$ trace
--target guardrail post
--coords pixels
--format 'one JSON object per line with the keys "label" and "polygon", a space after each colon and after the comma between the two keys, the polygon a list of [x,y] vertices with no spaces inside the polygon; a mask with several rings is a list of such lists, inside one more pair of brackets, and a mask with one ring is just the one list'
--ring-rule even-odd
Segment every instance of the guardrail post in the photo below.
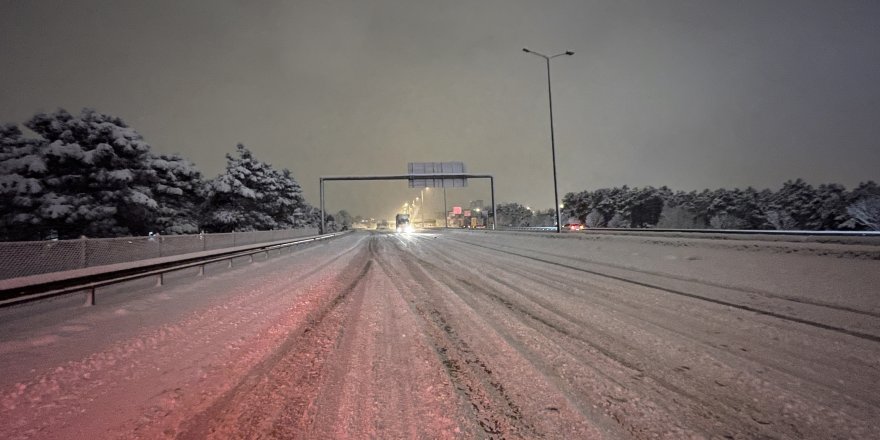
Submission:
{"label": "guardrail post", "polygon": [[96,288],[92,287],[86,290],[85,302],[84,305],[87,306],[91,306],[95,305],[95,289]]}
{"label": "guardrail post", "polygon": [[253,255],[255,254],[250,254],[248,255],[249,259],[249,263],[253,263],[254,260]]}
{"label": "guardrail post", "polygon": [[231,258],[228,259],[228,264],[227,268],[232,268],[233,266],[233,259]]}
{"label": "guardrail post", "polygon": [[157,281],[156,286],[158,287],[163,285],[164,283],[164,273],[160,273],[157,277]]}
{"label": "guardrail post", "polygon": [[204,276],[205,269],[205,265],[203,264],[204,265],[200,265],[199,268],[198,276]]}

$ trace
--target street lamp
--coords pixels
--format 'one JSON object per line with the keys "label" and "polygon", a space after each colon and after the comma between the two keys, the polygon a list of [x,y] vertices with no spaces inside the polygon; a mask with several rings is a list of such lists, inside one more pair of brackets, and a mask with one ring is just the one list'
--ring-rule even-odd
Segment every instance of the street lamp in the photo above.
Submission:
{"label": "street lamp", "polygon": [[420,190],[421,202],[421,211],[420,209],[422,224],[424,228],[424,211],[425,197],[424,193],[430,189],[426,186],[424,189]]}
{"label": "street lamp", "polygon": [[548,91],[550,115],[551,148],[553,167],[554,193],[554,204],[556,215],[556,224],[557,232],[561,234],[560,210],[559,203],[555,152],[555,142],[553,122],[552,93],[550,69],[550,60],[563,55],[570,56],[574,54],[572,50],[550,56],[545,55],[531,50],[527,48],[522,48],[524,52],[538,56],[546,60],[548,87]]}

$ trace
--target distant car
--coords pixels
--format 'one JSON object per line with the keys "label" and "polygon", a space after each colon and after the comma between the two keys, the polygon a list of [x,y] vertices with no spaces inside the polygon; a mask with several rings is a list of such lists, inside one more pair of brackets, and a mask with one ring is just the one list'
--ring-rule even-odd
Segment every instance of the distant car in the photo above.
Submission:
{"label": "distant car", "polygon": [[584,229],[584,225],[583,225],[579,223],[568,223],[563,226],[564,229],[572,231],[578,231]]}
{"label": "distant car", "polygon": [[389,229],[389,224],[387,221],[383,220],[379,222],[378,222],[376,226],[376,229],[379,230],[385,230]]}

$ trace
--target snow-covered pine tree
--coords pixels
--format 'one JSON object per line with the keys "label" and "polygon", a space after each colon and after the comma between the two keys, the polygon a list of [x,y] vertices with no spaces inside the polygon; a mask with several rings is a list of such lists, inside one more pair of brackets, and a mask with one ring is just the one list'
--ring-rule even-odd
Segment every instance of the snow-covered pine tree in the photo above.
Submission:
{"label": "snow-covered pine tree", "polygon": [[782,188],[773,195],[770,201],[770,211],[783,220],[775,221],[777,228],[804,230],[816,229],[817,194],[813,187],[801,179],[785,181]]}
{"label": "snow-covered pine tree", "polygon": [[41,182],[46,171],[46,164],[40,156],[39,141],[25,138],[18,126],[11,124],[0,125],[0,240],[37,240],[43,237],[42,218],[39,214],[39,199],[44,190]]}
{"label": "snow-covered pine tree", "polygon": [[236,155],[227,154],[227,171],[206,184],[203,225],[207,230],[219,232],[280,229],[294,227],[296,219],[295,214],[299,207],[301,213],[305,208],[300,187],[288,170],[276,171],[270,164],[257,160],[249,149],[239,143],[236,148]]}
{"label": "snow-covered pine tree", "polygon": [[856,225],[860,225],[869,230],[876,231],[880,231],[880,196],[871,196],[861,198],[846,208],[847,212],[854,220]]}
{"label": "snow-covered pine tree", "polygon": [[629,209],[630,213],[630,221],[631,227],[642,228],[656,226],[659,222],[664,203],[661,192],[654,188],[649,186],[644,188],[633,188],[631,196],[629,199],[631,205]]}
{"label": "snow-covered pine tree", "polygon": [[880,230],[880,186],[873,181],[869,181],[861,183],[847,195],[847,206],[846,211],[848,219],[843,222],[840,227],[847,229],[857,229]]}
{"label": "snow-covered pine tree", "polygon": [[152,191],[158,206],[155,215],[154,225],[157,231],[163,234],[193,234],[199,232],[196,210],[201,202],[202,187],[204,183],[200,173],[193,163],[176,154],[170,155],[151,155],[147,157],[148,166],[154,173]]}
{"label": "snow-covered pine tree", "polygon": [[297,227],[297,215],[301,213],[305,203],[302,194],[302,188],[294,178],[288,169],[283,169],[279,172],[274,170],[274,183],[272,186],[271,191],[273,202],[270,206],[271,210],[270,214],[276,222],[279,228],[290,228]]}
{"label": "snow-covered pine tree", "polygon": [[44,187],[36,204],[44,227],[54,230],[59,238],[74,238],[79,236],[104,237],[147,234],[157,206],[150,189],[154,174],[147,164],[150,147],[139,134],[119,118],[106,115],[91,109],[83,109],[77,117],[62,109],[50,114],[40,113],[24,124],[40,136],[39,155],[46,165],[46,171],[41,182]]}
{"label": "snow-covered pine tree", "polygon": [[496,206],[497,220],[499,225],[504,226],[508,226],[519,227],[525,225],[533,214],[524,206],[517,203],[503,203]]}
{"label": "snow-covered pine tree", "polygon": [[335,220],[336,224],[339,230],[347,230],[351,229],[354,220],[351,215],[347,210],[341,210],[336,213]]}
{"label": "snow-covered pine tree", "polygon": [[564,195],[563,202],[564,210],[563,215],[567,217],[573,217],[578,218],[581,222],[585,222],[587,216],[590,212],[592,208],[592,194],[588,191],[583,191],[576,193],[568,193]]}

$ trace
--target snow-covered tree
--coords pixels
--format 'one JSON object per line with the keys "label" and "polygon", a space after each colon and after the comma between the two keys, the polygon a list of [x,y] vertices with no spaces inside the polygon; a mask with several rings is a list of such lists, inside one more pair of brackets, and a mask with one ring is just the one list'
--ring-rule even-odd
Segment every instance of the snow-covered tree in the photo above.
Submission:
{"label": "snow-covered tree", "polygon": [[847,208],[847,212],[858,223],[873,231],[880,231],[880,196],[869,195],[859,199]]}
{"label": "snow-covered tree", "polygon": [[630,207],[629,227],[642,228],[655,226],[659,221],[664,203],[661,192],[651,186],[640,189],[635,187],[631,192],[628,203]]}
{"label": "snow-covered tree", "polygon": [[861,182],[856,188],[855,188],[850,192],[849,197],[851,202],[852,202],[867,196],[880,196],[880,185],[879,185],[873,181]]}
{"label": "snow-covered tree", "polygon": [[335,222],[339,229],[340,230],[347,230],[351,229],[354,219],[348,211],[344,210],[337,211],[335,218]]}
{"label": "snow-covered tree", "polygon": [[849,204],[849,195],[844,186],[837,184],[821,184],[816,189],[816,202],[813,206],[816,211],[813,216],[811,227],[818,230],[831,230],[840,229],[842,225],[850,218],[847,212],[847,207]]}
{"label": "snow-covered tree", "polygon": [[589,212],[586,216],[584,220],[584,225],[591,228],[601,227],[605,225],[601,222],[603,221],[601,215],[598,210],[593,209],[593,210]]}
{"label": "snow-covered tree", "polygon": [[38,141],[25,138],[19,128],[12,124],[0,125],[0,238],[7,240],[24,240],[41,239],[42,223],[37,200],[43,191],[42,180],[47,170],[46,164],[40,156]]}
{"label": "snow-covered tree", "polygon": [[776,230],[793,230],[798,228],[797,221],[785,210],[772,209],[765,212],[765,216],[769,225],[770,225]]}
{"label": "snow-covered tree", "polygon": [[624,216],[619,213],[615,213],[612,217],[607,223],[607,227],[612,228],[625,228],[630,227],[630,223]]}
{"label": "snow-covered tree", "polygon": [[551,226],[555,226],[556,218],[556,211],[553,209],[548,209],[546,210],[541,210],[533,211],[533,215],[528,219],[526,226],[534,226],[538,227]]}
{"label": "snow-covered tree", "polygon": [[310,205],[304,202],[302,207],[295,210],[293,215],[296,219],[295,227],[312,227],[316,228],[320,227],[321,221],[321,213],[319,208]]}
{"label": "snow-covered tree", "polygon": [[524,206],[518,203],[503,203],[496,206],[497,218],[498,224],[502,226],[511,226],[515,227],[524,226],[532,216],[532,212]]}
{"label": "snow-covered tree", "polygon": [[39,136],[26,139],[15,125],[0,126],[0,201],[3,213],[0,217],[0,235],[4,239],[76,238],[83,235],[91,237],[108,237],[130,235],[145,235],[151,231],[166,233],[193,233],[198,231],[194,210],[201,185],[200,174],[191,163],[176,155],[155,155],[140,135],[119,118],[85,108],[75,116],[62,109],[50,114],[37,114],[24,124]]}
{"label": "snow-covered tree", "polygon": [[80,236],[103,237],[146,234],[150,228],[150,222],[158,205],[150,189],[154,174],[147,164],[150,148],[140,135],[119,118],[106,115],[90,109],[83,109],[77,117],[62,109],[50,114],[40,113],[24,124],[40,136],[38,156],[47,169],[41,177],[42,192],[32,200],[42,227],[55,231],[60,239]]}
{"label": "snow-covered tree", "polygon": [[202,188],[204,184],[200,172],[196,169],[194,164],[178,155],[151,155],[147,158],[149,167],[154,173],[154,180],[152,184],[152,190],[157,206],[153,223],[158,232],[165,234],[189,234],[198,233],[199,229],[196,211],[201,199]]}
{"label": "snow-covered tree", "polygon": [[664,206],[659,220],[656,227],[666,229],[697,229],[704,228],[706,225],[698,224],[695,219],[697,215],[682,206]]}
{"label": "snow-covered tree", "polygon": [[779,191],[747,189],[721,189],[684,192],[661,187],[630,188],[626,186],[565,194],[564,201],[566,214],[579,218],[592,227],[616,226],[627,227],[695,228],[774,229],[830,230],[866,228],[866,224],[855,219],[847,208],[865,197],[880,197],[880,187],[872,181],[863,183],[850,192],[839,184],[822,184],[815,188],[801,179],[786,181]]}
{"label": "snow-covered tree", "polygon": [[775,211],[780,213],[781,218],[788,219],[790,218],[793,223],[794,229],[802,230],[819,229],[818,213],[818,198],[815,189],[810,185],[801,179],[795,179],[797,180],[785,182],[780,190],[774,194],[770,201],[770,210]]}
{"label": "snow-covered tree", "polygon": [[297,221],[296,217],[297,209],[301,212],[305,206],[301,189],[288,170],[275,170],[270,164],[257,160],[243,144],[237,144],[236,155],[228,154],[226,172],[206,184],[203,224],[208,230],[221,232],[232,231],[261,230],[280,229],[294,227]]}
{"label": "snow-covered tree", "polygon": [[279,175],[276,170],[276,183],[271,189],[275,195],[274,203],[270,205],[271,210],[270,215],[278,222],[280,226],[287,228],[294,227],[296,223],[296,216],[297,210],[301,210],[305,205],[301,187],[288,169],[282,169]]}
{"label": "snow-covered tree", "polygon": [[711,217],[709,223],[710,226],[715,229],[745,229],[747,225],[745,220],[732,214],[726,213],[720,213]]}
{"label": "snow-covered tree", "polygon": [[619,227],[652,227],[658,223],[664,203],[663,196],[671,191],[666,188],[658,189],[653,187],[637,188],[631,188],[624,186],[619,188],[603,188],[592,192],[568,193],[563,200],[567,216],[574,217],[592,227],[603,227],[612,222]]}
{"label": "snow-covered tree", "polygon": [[568,193],[564,195],[562,200],[564,209],[562,214],[567,217],[574,217],[583,222],[585,221],[587,215],[592,209],[592,199],[590,191],[582,191],[577,193]]}

